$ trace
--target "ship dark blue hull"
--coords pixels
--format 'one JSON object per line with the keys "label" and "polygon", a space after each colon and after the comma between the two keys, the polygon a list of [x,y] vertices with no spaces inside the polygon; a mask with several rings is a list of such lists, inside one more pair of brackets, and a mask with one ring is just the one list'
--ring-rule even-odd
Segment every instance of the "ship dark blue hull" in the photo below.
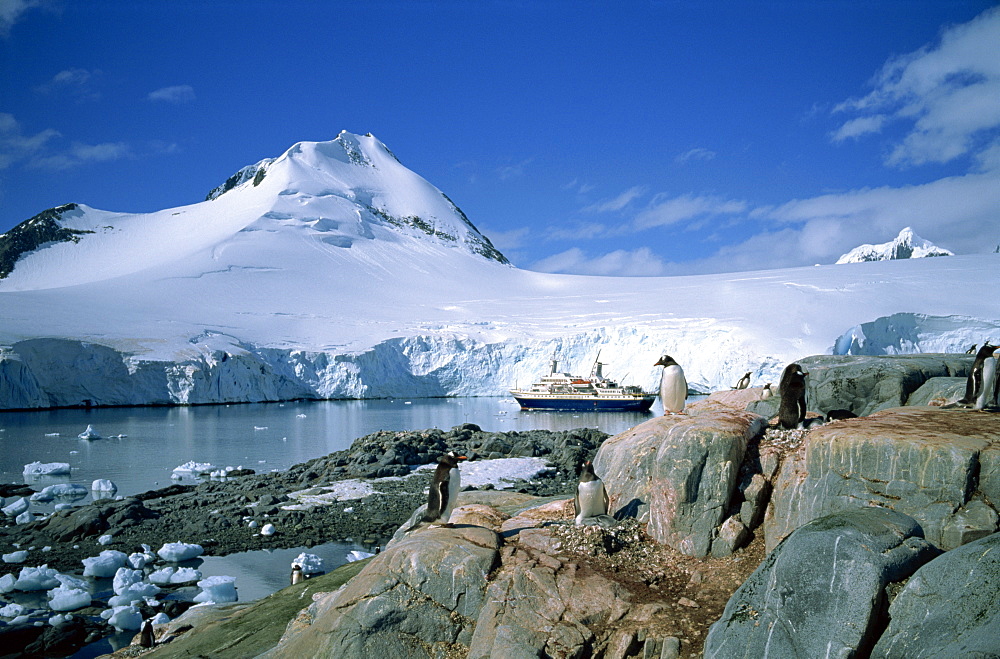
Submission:
{"label": "ship dark blue hull", "polygon": [[655,400],[655,396],[639,397],[628,399],[602,398],[595,396],[568,398],[523,396],[513,395],[522,409],[539,409],[569,411],[587,411],[648,412]]}

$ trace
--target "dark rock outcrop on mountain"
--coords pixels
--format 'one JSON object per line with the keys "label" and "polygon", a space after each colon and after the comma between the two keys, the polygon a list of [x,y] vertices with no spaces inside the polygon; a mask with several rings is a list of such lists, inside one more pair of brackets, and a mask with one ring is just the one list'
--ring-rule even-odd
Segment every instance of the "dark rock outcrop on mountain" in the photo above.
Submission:
{"label": "dark rock outcrop on mountain", "polygon": [[13,270],[18,259],[24,254],[38,249],[48,243],[61,242],[78,242],[81,235],[93,233],[89,230],[74,230],[60,225],[63,216],[78,209],[77,204],[70,203],[43,211],[37,215],[19,224],[4,234],[0,234],[0,279],[6,278]]}

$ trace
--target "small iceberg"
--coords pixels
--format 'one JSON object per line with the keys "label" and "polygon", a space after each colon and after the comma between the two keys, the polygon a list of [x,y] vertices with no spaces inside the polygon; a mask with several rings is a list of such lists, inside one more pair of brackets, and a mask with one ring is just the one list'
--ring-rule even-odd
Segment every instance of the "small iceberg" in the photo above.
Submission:
{"label": "small iceberg", "polygon": [[50,463],[34,462],[23,466],[23,476],[45,476],[70,475],[71,472],[69,463],[54,462]]}
{"label": "small iceberg", "polygon": [[196,476],[210,474],[214,471],[218,471],[218,467],[209,463],[201,463],[193,461],[189,461],[179,466],[174,468],[172,474],[172,478],[180,478],[185,475]]}
{"label": "small iceberg", "polygon": [[87,429],[77,436],[81,439],[90,440],[101,439],[101,435],[94,429],[93,429],[92,425],[88,424]]}

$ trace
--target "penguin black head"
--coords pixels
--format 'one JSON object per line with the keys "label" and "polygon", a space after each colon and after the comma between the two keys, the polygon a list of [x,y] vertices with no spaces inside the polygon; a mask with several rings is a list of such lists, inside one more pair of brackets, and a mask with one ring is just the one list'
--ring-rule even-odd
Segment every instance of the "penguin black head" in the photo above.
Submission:
{"label": "penguin black head", "polygon": [[653,366],[663,366],[665,367],[675,365],[679,365],[671,356],[667,355],[662,355],[659,359]]}
{"label": "penguin black head", "polygon": [[581,467],[579,480],[582,482],[587,482],[599,479],[594,469],[592,462],[588,460],[584,462]]}
{"label": "penguin black head", "polygon": [[465,455],[457,455],[454,451],[450,451],[442,456],[438,459],[439,464],[445,465],[450,468],[454,468],[458,467],[460,461],[468,459]]}

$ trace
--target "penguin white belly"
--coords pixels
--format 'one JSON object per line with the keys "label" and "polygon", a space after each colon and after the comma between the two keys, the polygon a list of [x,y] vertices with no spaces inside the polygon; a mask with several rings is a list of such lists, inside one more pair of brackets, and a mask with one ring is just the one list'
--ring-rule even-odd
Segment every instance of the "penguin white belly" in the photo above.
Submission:
{"label": "penguin white belly", "polygon": [[660,394],[665,413],[679,413],[684,410],[687,391],[687,383],[682,368],[678,365],[671,365],[664,368],[661,375]]}
{"label": "penguin white belly", "polygon": [[975,403],[975,409],[982,410],[993,400],[995,382],[997,367],[997,359],[991,356],[986,358],[983,364],[981,392]]}
{"label": "penguin white belly", "polygon": [[605,494],[603,482],[599,480],[579,483],[577,492],[577,496],[579,504],[579,511],[575,519],[576,525],[581,525],[584,518],[607,514],[605,506]]}
{"label": "penguin white belly", "polygon": [[448,496],[446,504],[444,505],[437,523],[446,524],[450,523],[450,518],[456,502],[458,495],[461,490],[461,480],[459,468],[452,468],[449,473],[448,489]]}

